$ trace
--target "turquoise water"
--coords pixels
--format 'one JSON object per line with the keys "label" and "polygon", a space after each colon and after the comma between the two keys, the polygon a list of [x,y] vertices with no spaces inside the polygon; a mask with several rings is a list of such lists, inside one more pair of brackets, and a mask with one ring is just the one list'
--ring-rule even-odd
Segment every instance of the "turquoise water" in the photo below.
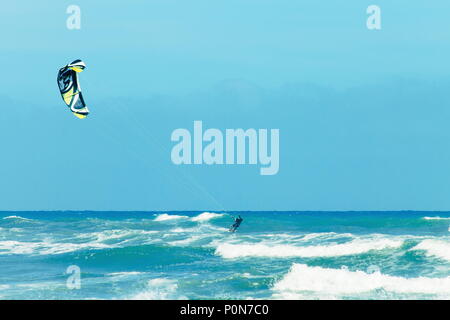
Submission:
{"label": "turquoise water", "polygon": [[[228,213],[214,212],[0,212],[0,298],[5,299],[446,299],[450,298],[450,212],[239,212],[245,220],[235,234],[226,231],[233,221]],[[68,266],[77,266],[80,271],[80,289],[69,289],[67,279],[75,275],[67,272]]]}

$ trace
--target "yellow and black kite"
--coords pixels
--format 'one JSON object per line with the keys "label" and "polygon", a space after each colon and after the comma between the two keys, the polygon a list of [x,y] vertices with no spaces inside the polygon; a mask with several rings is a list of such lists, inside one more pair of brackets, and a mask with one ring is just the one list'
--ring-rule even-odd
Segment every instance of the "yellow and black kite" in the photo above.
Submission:
{"label": "yellow and black kite", "polygon": [[57,80],[60,92],[63,99],[65,103],[70,109],[74,115],[81,119],[86,117],[89,113],[82,95],[80,86],[78,80],[78,73],[83,71],[86,66],[83,61],[78,59],[72,62],[59,70]]}

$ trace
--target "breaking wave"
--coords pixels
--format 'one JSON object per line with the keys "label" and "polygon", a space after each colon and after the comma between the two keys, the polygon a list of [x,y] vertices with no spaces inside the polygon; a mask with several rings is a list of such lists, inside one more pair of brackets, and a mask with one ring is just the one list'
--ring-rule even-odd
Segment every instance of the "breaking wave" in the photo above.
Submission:
{"label": "breaking wave", "polygon": [[171,215],[164,213],[165,214],[160,214],[153,220],[156,221],[168,221],[173,220],[184,219],[188,218],[187,216],[175,215]]}
{"label": "breaking wave", "polygon": [[340,244],[333,243],[328,245],[302,246],[279,244],[281,245],[253,244],[233,244],[227,243],[218,245],[216,249],[215,253],[225,258],[254,257],[275,257],[279,258],[294,257],[327,257],[351,255],[364,253],[374,250],[393,249],[398,248],[403,244],[403,240],[377,239],[359,239]]}
{"label": "breaking wave", "polygon": [[317,297],[321,297],[328,298],[332,297],[339,298],[343,295],[359,294],[370,292],[374,292],[381,290],[381,294],[386,294],[386,292],[409,294],[425,294],[450,296],[450,277],[438,278],[421,277],[413,278],[406,278],[388,275],[378,272],[372,273],[368,273],[361,271],[351,271],[344,269],[331,269],[320,267],[313,267],[302,264],[296,264],[294,263],[288,273],[279,281],[273,285],[274,298],[290,299],[288,298],[303,298],[307,297],[308,293],[315,293]]}
{"label": "breaking wave", "polygon": [[44,242],[31,242],[9,241],[0,241],[0,255],[11,254],[19,254],[30,255],[35,254],[46,255],[61,254],[75,251],[85,249],[103,249],[113,247],[108,245],[100,243],[55,243],[43,241]]}
{"label": "breaking wave", "polygon": [[422,241],[414,247],[413,246],[412,250],[424,250],[428,256],[433,256],[444,259],[445,260],[450,261],[450,243],[442,240],[427,239]]}
{"label": "breaking wave", "polygon": [[12,254],[21,255],[51,255],[62,254],[82,250],[91,250],[106,249],[118,247],[122,247],[127,245],[151,243],[155,241],[160,241],[160,239],[150,237],[160,232],[156,231],[136,230],[126,230],[107,230],[99,232],[88,233],[84,233],[76,235],[72,239],[64,240],[44,239],[35,242],[31,241],[22,241],[14,240],[0,241],[0,255]]}
{"label": "breaking wave", "polygon": [[178,286],[177,281],[165,278],[157,278],[147,281],[147,288],[141,292],[134,295],[129,298],[131,300],[156,300],[179,299],[188,299],[182,296],[178,296],[177,293]]}
{"label": "breaking wave", "polygon": [[25,221],[29,222],[34,220],[26,218],[20,216],[12,215],[13,216],[8,216],[1,218],[4,220],[12,220]]}
{"label": "breaking wave", "polygon": [[199,215],[192,218],[191,219],[192,221],[197,222],[203,222],[208,221],[212,219],[218,218],[223,216],[223,214],[220,214],[208,212],[206,212],[199,214]]}

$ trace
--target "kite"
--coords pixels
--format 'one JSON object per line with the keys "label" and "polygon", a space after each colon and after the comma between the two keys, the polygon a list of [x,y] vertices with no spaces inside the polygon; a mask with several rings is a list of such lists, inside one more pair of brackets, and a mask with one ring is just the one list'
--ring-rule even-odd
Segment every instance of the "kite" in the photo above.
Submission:
{"label": "kite", "polygon": [[61,96],[65,103],[70,109],[74,115],[81,119],[85,118],[89,114],[89,110],[86,106],[84,99],[81,92],[81,88],[79,84],[78,78],[78,74],[84,70],[86,66],[83,61],[78,59],[65,66],[59,70],[57,80]]}

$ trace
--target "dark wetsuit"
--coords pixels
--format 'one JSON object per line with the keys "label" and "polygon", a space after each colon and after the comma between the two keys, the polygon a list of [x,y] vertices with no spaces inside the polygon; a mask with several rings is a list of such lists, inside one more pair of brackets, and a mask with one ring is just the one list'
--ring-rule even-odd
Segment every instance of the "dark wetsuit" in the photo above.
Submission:
{"label": "dark wetsuit", "polygon": [[235,223],[230,227],[230,231],[233,232],[235,232],[238,227],[239,227],[243,220],[243,219],[240,215],[236,218],[235,219]]}

